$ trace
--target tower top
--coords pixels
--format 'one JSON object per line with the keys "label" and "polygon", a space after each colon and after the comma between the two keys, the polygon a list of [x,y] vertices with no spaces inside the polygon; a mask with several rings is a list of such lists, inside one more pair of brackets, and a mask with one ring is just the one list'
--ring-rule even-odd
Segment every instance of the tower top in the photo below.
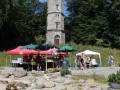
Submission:
{"label": "tower top", "polygon": [[64,14],[64,0],[48,0],[48,4],[47,2],[48,6],[48,13],[54,13],[52,12],[56,13],[60,13]]}

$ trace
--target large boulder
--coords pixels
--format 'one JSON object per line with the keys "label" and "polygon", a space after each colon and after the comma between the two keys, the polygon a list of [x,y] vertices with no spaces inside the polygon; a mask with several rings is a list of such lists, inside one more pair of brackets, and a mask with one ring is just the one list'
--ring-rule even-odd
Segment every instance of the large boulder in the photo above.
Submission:
{"label": "large boulder", "polygon": [[15,86],[19,88],[25,89],[28,85],[24,84],[21,82],[17,82],[16,81]]}
{"label": "large boulder", "polygon": [[38,85],[37,84],[36,89],[41,89],[45,87],[44,84],[40,84],[42,85]]}
{"label": "large boulder", "polygon": [[55,86],[55,83],[51,81],[46,82],[44,84],[45,88],[51,88]]}
{"label": "large boulder", "polygon": [[79,83],[81,84],[86,82],[85,81],[84,79],[79,79]]}
{"label": "large boulder", "polygon": [[114,83],[110,83],[110,87],[114,89],[120,89],[120,84]]}
{"label": "large boulder", "polygon": [[66,80],[63,78],[56,78],[54,79],[53,77],[52,81],[55,82],[60,83],[62,83]]}
{"label": "large boulder", "polygon": [[64,85],[68,85],[73,83],[73,81],[71,80],[65,80],[64,83]]}
{"label": "large boulder", "polygon": [[47,80],[50,80],[52,78],[46,74],[44,74],[44,78]]}
{"label": "large boulder", "polygon": [[6,84],[1,84],[0,82],[0,90],[6,90],[7,86]]}
{"label": "large boulder", "polygon": [[10,72],[6,70],[2,70],[1,73],[4,78],[9,78],[10,74]]}
{"label": "large boulder", "polygon": [[14,71],[13,73],[15,77],[19,78],[23,77],[27,75],[27,72],[23,70],[19,71]]}
{"label": "large boulder", "polygon": [[31,80],[25,79],[27,80],[22,80],[21,82],[26,85],[30,86],[32,84]]}
{"label": "large boulder", "polygon": [[40,78],[36,80],[37,85],[39,85],[44,84],[47,80],[43,78]]}
{"label": "large boulder", "polygon": [[91,87],[95,87],[99,84],[97,83],[92,79],[88,79],[87,81],[86,79],[85,85]]}

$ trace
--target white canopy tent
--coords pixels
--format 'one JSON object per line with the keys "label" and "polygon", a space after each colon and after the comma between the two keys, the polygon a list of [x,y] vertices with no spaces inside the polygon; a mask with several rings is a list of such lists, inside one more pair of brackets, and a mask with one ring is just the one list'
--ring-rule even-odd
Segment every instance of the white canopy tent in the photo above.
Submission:
{"label": "white canopy tent", "polygon": [[100,53],[88,50],[86,50],[82,52],[76,54],[76,56],[81,55],[83,53],[87,55],[98,55],[100,60],[100,65],[101,63],[101,57]]}

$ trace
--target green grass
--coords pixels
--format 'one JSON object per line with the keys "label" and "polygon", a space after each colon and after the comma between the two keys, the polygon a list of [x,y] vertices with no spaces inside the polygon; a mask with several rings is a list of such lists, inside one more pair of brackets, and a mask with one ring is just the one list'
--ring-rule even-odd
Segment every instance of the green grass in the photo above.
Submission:
{"label": "green grass", "polygon": [[63,89],[60,90],[67,90],[67,88]]}
{"label": "green grass", "polygon": [[33,73],[31,74],[35,77],[41,76],[39,73]]}
{"label": "green grass", "polygon": [[6,51],[2,51],[1,53],[0,51],[0,67],[11,66],[12,66],[11,61],[11,60],[16,59],[22,55],[10,55],[6,54]]}
{"label": "green grass", "polygon": [[75,80],[84,79],[85,80],[90,79],[94,79],[95,81],[99,83],[108,84],[108,78],[103,76],[97,75],[76,75],[72,76],[72,79]]}
{"label": "green grass", "polygon": [[[71,52],[70,58],[69,62],[70,60],[70,62],[75,60],[75,56],[77,52],[78,53],[88,49],[89,50],[90,50],[101,53],[101,57],[103,66],[108,66],[108,56],[111,52],[112,53],[115,59],[114,58],[114,63],[115,61],[116,65],[119,65],[120,63],[119,61],[120,57],[120,51],[117,49],[106,48],[94,46],[88,45],[83,45],[79,44],[79,45],[76,44],[71,42],[71,43],[65,45],[69,45],[74,47],[78,49],[77,50],[76,52]],[[8,55],[7,56],[6,51],[2,51],[1,53],[0,51],[0,66],[6,66],[6,58],[8,62],[7,63],[8,66],[11,66],[10,61],[10,55]],[[18,55],[11,55],[11,59],[18,59],[16,58],[20,56]],[[99,64],[99,57],[98,56],[94,56],[94,57],[97,61]]]}
{"label": "green grass", "polygon": [[79,84],[77,87],[78,89],[82,89],[83,88],[83,84]]}

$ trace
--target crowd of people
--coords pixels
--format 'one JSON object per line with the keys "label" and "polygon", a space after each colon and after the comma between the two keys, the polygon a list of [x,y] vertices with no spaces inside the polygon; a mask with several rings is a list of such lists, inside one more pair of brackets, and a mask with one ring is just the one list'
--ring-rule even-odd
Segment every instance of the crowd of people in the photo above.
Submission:
{"label": "crowd of people", "polygon": [[93,54],[91,57],[87,57],[83,52],[81,55],[77,56],[76,60],[75,64],[76,62],[76,67],[80,68],[78,69],[83,69],[83,70],[91,67],[92,68],[99,66],[98,65],[98,64],[94,58],[93,59]]}
{"label": "crowd of people", "polygon": [[[39,52],[36,56],[31,53],[30,55],[26,55],[26,54],[22,56],[22,61],[23,59],[22,66],[23,64],[23,69],[27,71],[35,70],[39,70],[44,71],[46,66],[46,59],[45,55],[40,55]],[[68,54],[64,55],[60,54],[58,55],[54,53],[51,55],[51,59],[56,60],[59,60],[60,64],[60,68],[62,68],[63,59],[64,60],[68,60]],[[58,67],[59,63],[56,61],[55,63],[55,67]]]}
{"label": "crowd of people", "polygon": [[[31,53],[30,55],[23,55],[22,57],[23,63],[22,61],[23,69],[27,71],[34,70],[39,70],[44,71],[46,66],[46,59],[47,59],[44,55],[40,55],[39,52],[36,56]],[[92,54],[89,58],[86,54],[82,53],[81,55],[76,56],[75,65],[77,68],[84,70],[84,69],[98,67],[98,64],[96,60],[93,56]],[[68,65],[67,68],[69,65],[68,66],[69,57],[68,53],[64,55],[61,54],[57,55],[57,54],[53,52],[51,56],[51,59],[56,60],[59,60],[60,62],[55,61],[57,62],[55,62],[55,66],[53,67],[57,68],[55,67],[60,67],[62,70],[63,61],[66,61],[66,65]],[[112,54],[111,53],[108,57],[108,64],[111,69],[113,66],[113,62],[114,58]]]}
{"label": "crowd of people", "polygon": [[30,55],[26,55],[26,54],[22,56],[23,64],[23,69],[28,71],[31,70],[44,70],[45,68],[45,56],[41,56],[39,53],[34,57],[32,53]]}
{"label": "crowd of people", "polygon": [[[87,57],[83,52],[82,54],[77,56],[75,61],[76,67],[80,68],[78,69],[84,69],[82,70],[89,68],[99,67],[98,66],[98,64],[95,58],[94,59],[92,54],[91,57]],[[110,53],[108,56],[108,66],[111,68],[113,68],[114,62],[114,56]]]}

